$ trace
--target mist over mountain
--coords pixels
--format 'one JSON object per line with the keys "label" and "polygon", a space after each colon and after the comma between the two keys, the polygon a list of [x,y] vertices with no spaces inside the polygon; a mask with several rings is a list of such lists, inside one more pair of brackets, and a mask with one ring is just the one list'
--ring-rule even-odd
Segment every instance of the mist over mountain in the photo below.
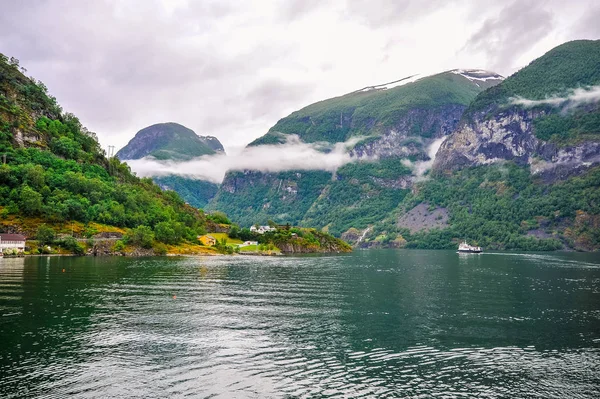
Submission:
{"label": "mist over mountain", "polygon": [[[217,137],[207,136],[200,136],[190,129],[173,122],[155,124],[138,131],[128,144],[117,152],[115,156],[121,160],[139,160],[145,158],[156,160],[180,162],[207,155],[224,154],[224,149]],[[216,193],[218,187],[214,182],[201,179],[190,179],[173,173],[161,174],[150,173],[141,175],[152,177],[155,182],[164,189],[175,190],[190,204],[199,208],[204,207]]]}
{"label": "mist over mountain", "polygon": [[304,143],[341,143],[354,139],[353,145],[348,148],[349,162],[333,171],[292,169],[279,173],[266,173],[250,168],[243,171],[233,171],[227,174],[214,200],[209,204],[208,209],[219,209],[233,215],[243,223],[271,219],[280,222],[314,224],[339,235],[351,227],[364,229],[394,209],[414,184],[415,179],[420,179],[431,166],[431,146],[438,146],[441,139],[454,130],[464,111],[479,92],[500,82],[503,78],[496,73],[479,70],[454,70],[430,76],[411,76],[394,82],[366,87],[347,94],[310,105],[278,121],[267,134],[251,143],[249,149],[284,143],[292,135]]}
{"label": "mist over mountain", "polygon": [[414,246],[424,248],[452,247],[457,239],[468,236],[485,246],[508,249],[598,248],[600,240],[596,232],[600,222],[598,203],[597,165],[600,161],[600,123],[596,88],[600,83],[600,41],[573,41],[557,47],[505,80],[495,73],[478,70],[455,70],[427,77],[412,76],[387,84],[366,87],[348,94],[310,105],[278,121],[267,134],[251,143],[251,147],[282,144],[289,135],[297,135],[303,143],[343,142],[352,137],[364,137],[348,150],[353,160],[333,172],[296,170],[270,174],[249,169],[229,172],[208,209],[224,210],[245,224],[269,219],[316,226],[362,245]]}
{"label": "mist over mountain", "polygon": [[[598,89],[600,85],[599,41],[573,41],[557,47],[506,79],[494,72],[472,69],[459,69],[428,76],[413,75],[389,83],[369,86],[341,96],[314,103],[281,119],[263,136],[233,157],[222,153],[174,155],[172,143],[154,147],[146,143],[145,158],[131,162],[142,175],[150,175],[161,184],[161,179],[172,179],[164,187],[173,188],[190,199],[188,182],[175,187],[174,178],[182,182],[202,180],[223,184],[201,188],[211,195],[195,205],[226,212],[243,225],[272,221],[318,227],[360,245],[449,247],[465,233],[485,246],[509,249],[597,248],[600,238],[582,232],[599,224],[594,178],[600,159]],[[569,199],[563,195],[577,184],[585,184]],[[525,199],[518,212],[511,207]],[[479,185],[463,191],[476,181]],[[484,207],[475,212],[475,205]]]}

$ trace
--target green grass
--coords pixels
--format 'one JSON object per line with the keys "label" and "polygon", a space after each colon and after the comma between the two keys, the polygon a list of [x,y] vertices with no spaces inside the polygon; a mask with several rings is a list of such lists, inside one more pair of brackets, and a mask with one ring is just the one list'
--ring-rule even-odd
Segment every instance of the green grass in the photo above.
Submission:
{"label": "green grass", "polygon": [[212,236],[213,237],[219,241],[223,240],[224,238],[227,240],[227,244],[241,244],[244,242],[238,239],[231,239],[227,233],[209,233],[208,235]]}

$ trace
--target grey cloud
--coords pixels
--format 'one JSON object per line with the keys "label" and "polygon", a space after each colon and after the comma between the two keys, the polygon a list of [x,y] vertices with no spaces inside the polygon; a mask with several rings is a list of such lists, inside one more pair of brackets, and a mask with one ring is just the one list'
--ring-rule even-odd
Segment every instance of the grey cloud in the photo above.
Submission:
{"label": "grey cloud", "polygon": [[[268,87],[258,89],[251,84],[260,69],[288,56],[292,50],[281,43],[258,42],[232,53],[219,42],[230,37],[229,32],[217,29],[224,19],[233,18],[240,7],[232,2],[190,2],[187,8],[176,9],[169,15],[161,12],[157,1],[125,2],[102,1],[86,2],[60,0],[51,1],[8,2],[0,15],[0,51],[21,59],[21,63],[37,78],[44,81],[66,110],[75,111],[82,121],[96,131],[122,132],[128,136],[143,127],[150,114],[156,122],[167,120],[186,122],[191,128],[204,134],[217,134],[225,128],[247,124],[250,119],[260,117],[277,120],[286,95],[278,95],[276,102],[268,98]],[[297,100],[302,99],[292,87],[280,88]],[[256,98],[260,103],[247,102],[245,98]],[[213,117],[230,109],[221,119]],[[229,129],[227,134],[235,134],[236,129]],[[271,95],[279,92],[272,86]]]}
{"label": "grey cloud", "polygon": [[266,115],[269,111],[272,103],[277,103],[282,107],[286,107],[297,102],[302,99],[307,97],[313,91],[313,87],[305,85],[290,83],[274,79],[270,79],[262,82],[249,91],[244,100],[252,104],[252,116],[257,117]]}
{"label": "grey cloud", "polygon": [[487,68],[508,76],[514,69],[514,62],[519,56],[532,48],[551,31],[553,24],[553,15],[537,1],[529,0],[525,1],[514,1],[500,12],[497,17],[488,18],[477,32],[470,37],[462,51],[484,53],[489,61]]}
{"label": "grey cloud", "polygon": [[[0,17],[0,52],[20,59],[31,75],[44,82],[66,110],[73,112],[106,143],[122,144],[139,129],[156,122],[177,121],[202,134],[216,135],[225,145],[245,143],[262,134],[282,116],[313,101],[341,94],[365,81],[369,82],[376,70],[370,60],[383,60],[378,64],[391,64],[407,47],[407,65],[414,63],[422,50],[412,45],[420,38],[405,34],[401,37],[391,34],[382,38],[380,27],[389,28],[414,23],[440,9],[460,7],[468,21],[453,22],[475,23],[502,8],[492,0],[461,2],[454,0],[349,0],[345,2],[324,2],[311,0],[274,3],[227,0],[175,2],[167,0],[101,0],[87,1],[65,0],[21,0],[3,2]],[[505,74],[515,56],[531,47],[552,25],[549,13],[537,4],[520,2],[506,8],[496,17],[485,20],[481,29],[469,41],[463,51],[484,54],[494,65],[481,65]],[[339,43],[333,40],[361,28],[362,39]],[[598,32],[589,13],[581,25],[582,34]],[[584,6],[581,0],[575,10],[592,10],[591,1]],[[403,73],[404,64],[390,65]],[[548,0],[547,4],[559,4],[558,0]],[[338,35],[327,36],[334,29]],[[432,26],[431,35],[438,34]]]}
{"label": "grey cloud", "polygon": [[589,6],[585,11],[583,18],[577,20],[577,21],[572,28],[574,35],[573,39],[596,39],[600,38],[600,5],[595,4]]}
{"label": "grey cloud", "polygon": [[347,0],[346,5],[346,11],[348,15],[353,17],[372,28],[378,28],[383,26],[396,24],[403,21],[412,20],[421,17],[438,8],[452,3],[452,1],[444,0]]}
{"label": "grey cloud", "polygon": [[283,2],[280,8],[280,12],[284,19],[288,21],[292,21],[303,17],[310,13],[318,10],[324,3],[323,1],[319,0],[292,0]]}

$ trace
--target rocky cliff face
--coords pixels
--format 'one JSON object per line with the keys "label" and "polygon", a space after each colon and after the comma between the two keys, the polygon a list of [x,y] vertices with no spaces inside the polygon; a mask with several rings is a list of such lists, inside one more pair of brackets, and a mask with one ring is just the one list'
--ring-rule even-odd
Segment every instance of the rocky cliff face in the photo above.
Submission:
{"label": "rocky cliff face", "polygon": [[438,152],[434,167],[435,172],[448,172],[472,166],[487,165],[505,161],[512,161],[519,165],[529,165],[532,173],[541,176],[545,181],[550,182],[583,172],[600,163],[600,103],[589,91],[600,86],[600,41],[580,40],[563,44],[553,49],[498,85],[479,94],[469,106],[457,130],[449,136]]}
{"label": "rocky cliff face", "polygon": [[476,113],[471,120],[464,121],[458,129],[446,139],[438,151],[433,168],[436,173],[448,173],[454,170],[475,166],[488,165],[505,161],[512,161],[519,165],[530,165],[532,174],[541,176],[546,182],[551,182],[581,173],[600,163],[600,142],[596,139],[582,140],[576,143],[563,145],[538,139],[534,132],[534,121],[549,114],[545,109],[525,109],[515,106],[494,114],[491,118],[487,112]]}
{"label": "rocky cliff face", "polygon": [[425,160],[429,159],[425,150],[432,140],[445,136],[454,131],[460,120],[466,106],[458,104],[448,104],[443,106],[432,108],[414,108],[396,120],[393,126],[385,130],[381,136],[358,143],[350,153],[359,158],[388,158],[392,157]]}

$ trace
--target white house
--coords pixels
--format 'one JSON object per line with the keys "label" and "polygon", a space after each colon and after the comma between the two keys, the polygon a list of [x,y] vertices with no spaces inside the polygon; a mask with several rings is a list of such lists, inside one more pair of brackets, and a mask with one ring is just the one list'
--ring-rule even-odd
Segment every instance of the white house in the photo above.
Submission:
{"label": "white house", "polygon": [[242,246],[247,246],[254,245],[258,245],[258,242],[256,241],[246,241],[242,244],[239,245]]}
{"label": "white house", "polygon": [[278,230],[274,227],[268,226],[259,226],[258,228],[255,226],[251,226],[249,231],[260,234],[264,234],[266,232],[274,231]]}
{"label": "white house", "polygon": [[16,250],[20,253],[25,251],[25,245],[26,237],[22,235],[18,234],[0,234],[0,252],[4,252],[6,250]]}

